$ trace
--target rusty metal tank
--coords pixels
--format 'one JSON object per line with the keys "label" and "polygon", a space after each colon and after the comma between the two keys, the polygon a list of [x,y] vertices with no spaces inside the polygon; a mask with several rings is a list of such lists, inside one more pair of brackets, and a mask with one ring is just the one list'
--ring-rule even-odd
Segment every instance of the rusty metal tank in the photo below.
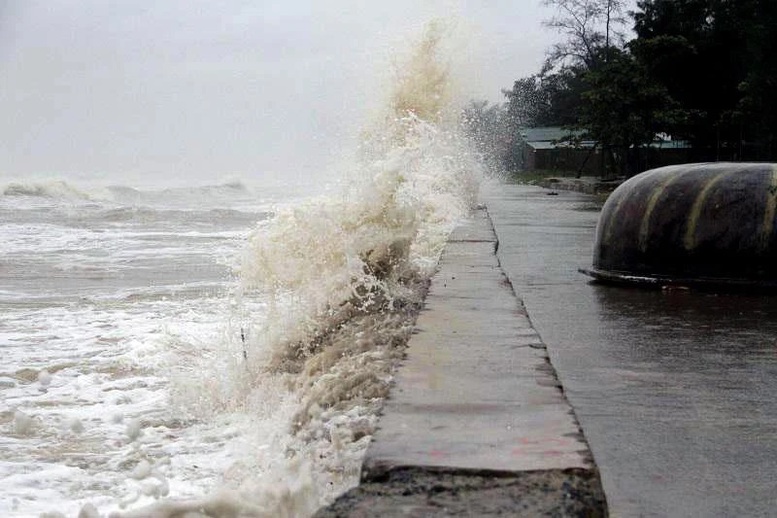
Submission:
{"label": "rusty metal tank", "polygon": [[610,195],[603,208],[597,228],[592,270],[580,270],[601,281],[642,285],[761,289],[777,288],[777,164],[757,163],[704,163],[672,166],[646,171],[624,182]]}

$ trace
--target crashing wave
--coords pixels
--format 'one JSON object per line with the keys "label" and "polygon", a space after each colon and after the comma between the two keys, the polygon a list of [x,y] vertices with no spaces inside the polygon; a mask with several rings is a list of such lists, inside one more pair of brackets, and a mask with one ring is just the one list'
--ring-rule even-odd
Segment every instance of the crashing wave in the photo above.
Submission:
{"label": "crashing wave", "polygon": [[90,195],[80,190],[64,181],[58,180],[33,183],[25,183],[13,182],[6,185],[2,191],[3,196],[22,196],[51,198],[71,200],[87,200],[91,199]]}
{"label": "crashing wave", "polygon": [[[340,193],[278,209],[274,217],[259,224],[250,235],[241,267],[236,297],[240,323],[229,342],[204,351],[200,361],[190,358],[182,364],[174,394],[175,404],[202,418],[238,412],[252,414],[257,421],[273,411],[287,420],[287,435],[269,440],[270,447],[259,452],[244,451],[240,470],[249,474],[198,503],[163,501],[120,516],[178,516],[184,511],[197,511],[192,516],[210,516],[208,509],[222,509],[226,516],[305,516],[357,483],[362,456],[375,429],[379,409],[388,391],[393,371],[402,356],[431,277],[450,231],[468,215],[476,199],[480,169],[459,132],[456,109],[451,104],[451,83],[447,67],[440,62],[439,45],[445,28],[432,24],[401,71],[385,117],[364,136],[360,156],[350,172],[347,185]],[[240,301],[265,300],[265,312],[254,314]]]}

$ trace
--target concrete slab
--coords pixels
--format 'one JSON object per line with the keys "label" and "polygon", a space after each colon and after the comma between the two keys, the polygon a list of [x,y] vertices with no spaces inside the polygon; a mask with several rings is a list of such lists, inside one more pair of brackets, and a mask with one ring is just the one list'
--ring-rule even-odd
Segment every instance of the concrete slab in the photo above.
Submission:
{"label": "concrete slab", "polygon": [[[454,231],[441,260],[407,351],[407,358],[398,371],[390,398],[386,401],[379,426],[364,460],[361,486],[341,497],[331,509],[339,509],[339,516],[449,516],[446,510],[428,503],[435,493],[419,504],[419,493],[408,486],[403,494],[392,485],[403,472],[422,485],[436,478],[441,493],[458,494],[463,488],[444,484],[445,477],[463,477],[467,484],[485,484],[481,494],[470,494],[469,510],[478,509],[476,516],[492,516],[486,501],[495,498],[492,489],[506,499],[507,515],[525,508],[527,516],[543,515],[542,509],[560,509],[573,499],[586,516],[606,516],[606,508],[597,472],[585,440],[548,358],[546,349],[495,257],[498,244],[488,213],[481,208],[469,222]],[[384,498],[393,499],[393,506],[378,505],[381,481],[386,481]],[[513,482],[524,489],[525,493],[510,493]],[[373,502],[365,508],[364,498]],[[334,516],[323,511],[317,516]]]}
{"label": "concrete slab", "polygon": [[363,477],[368,478],[393,467],[426,466],[483,470],[514,471],[594,467],[571,408],[564,397],[540,340],[501,269],[495,254],[497,240],[486,211],[480,209],[471,221],[455,231],[442,257],[425,305],[417,321],[417,333],[410,341],[405,362],[396,376],[396,386],[385,406],[378,430],[364,462]]}
{"label": "concrete slab", "polygon": [[482,190],[498,235],[501,264],[526,306],[536,329],[540,333],[583,429],[599,469],[611,517],[647,517],[776,516],[775,473],[777,466],[777,356],[774,342],[777,335],[777,296],[639,290],[594,284],[576,270],[591,265],[598,213],[593,197],[561,190],[555,197],[536,187],[502,184]]}

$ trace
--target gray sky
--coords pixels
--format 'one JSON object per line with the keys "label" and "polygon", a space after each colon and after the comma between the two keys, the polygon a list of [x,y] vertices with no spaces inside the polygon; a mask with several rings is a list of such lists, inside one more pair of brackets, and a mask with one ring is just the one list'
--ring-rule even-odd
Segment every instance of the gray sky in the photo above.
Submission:
{"label": "gray sky", "polygon": [[456,19],[456,59],[464,95],[501,102],[500,88],[509,88],[515,79],[536,72],[554,36],[540,24],[550,14],[535,0],[223,0],[3,0],[0,9],[0,182],[43,176],[83,181],[139,185],[149,180],[170,184],[185,182],[202,183],[238,179],[254,182],[277,179],[294,180],[316,174],[337,158],[338,147],[354,134],[386,97],[382,88],[391,78],[390,63],[408,47],[407,41],[418,37],[425,22],[439,16]]}

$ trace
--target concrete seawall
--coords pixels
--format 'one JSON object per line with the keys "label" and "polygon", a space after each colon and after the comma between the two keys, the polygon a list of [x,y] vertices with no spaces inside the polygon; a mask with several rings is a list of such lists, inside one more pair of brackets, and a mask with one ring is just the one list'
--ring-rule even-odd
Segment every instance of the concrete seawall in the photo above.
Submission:
{"label": "concrete seawall", "polygon": [[565,397],[545,347],[503,271],[496,256],[498,242],[486,209],[479,209],[473,218],[451,235],[408,347],[407,357],[400,368],[371,445],[364,460],[360,485],[317,513],[317,517],[348,516],[607,516],[599,475],[573,411]]}

